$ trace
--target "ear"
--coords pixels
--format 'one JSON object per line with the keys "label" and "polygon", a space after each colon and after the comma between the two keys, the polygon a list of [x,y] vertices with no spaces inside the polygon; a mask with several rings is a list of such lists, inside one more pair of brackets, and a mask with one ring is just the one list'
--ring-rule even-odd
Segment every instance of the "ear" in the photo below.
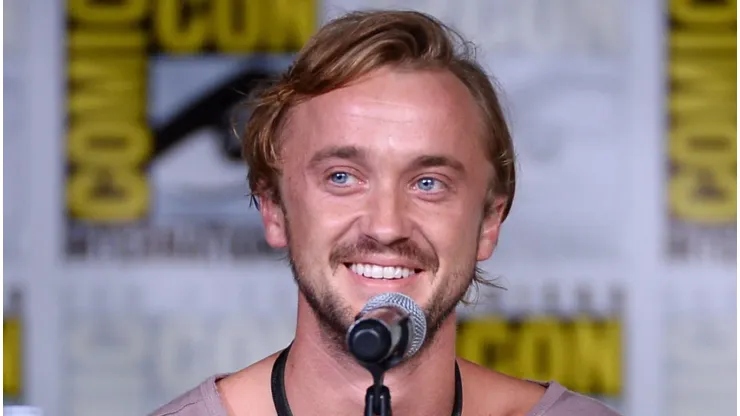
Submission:
{"label": "ear", "polygon": [[258,197],[259,201],[259,208],[265,231],[265,237],[267,242],[271,247],[277,249],[287,247],[287,236],[286,223],[283,210],[279,203],[272,198],[262,195]]}
{"label": "ear", "polygon": [[491,257],[497,244],[504,211],[508,198],[503,196],[494,197],[493,206],[489,209],[484,218],[479,233],[479,239],[477,257],[477,261],[484,261]]}

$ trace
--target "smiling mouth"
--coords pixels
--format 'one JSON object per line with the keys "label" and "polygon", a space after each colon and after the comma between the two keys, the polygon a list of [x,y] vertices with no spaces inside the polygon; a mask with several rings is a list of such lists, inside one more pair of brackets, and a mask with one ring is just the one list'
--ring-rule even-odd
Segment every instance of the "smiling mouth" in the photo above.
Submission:
{"label": "smiling mouth", "polygon": [[345,266],[355,273],[361,276],[374,279],[386,279],[390,280],[395,279],[404,279],[413,276],[423,271],[420,269],[412,269],[400,266],[383,266],[371,264],[355,263],[345,263]]}

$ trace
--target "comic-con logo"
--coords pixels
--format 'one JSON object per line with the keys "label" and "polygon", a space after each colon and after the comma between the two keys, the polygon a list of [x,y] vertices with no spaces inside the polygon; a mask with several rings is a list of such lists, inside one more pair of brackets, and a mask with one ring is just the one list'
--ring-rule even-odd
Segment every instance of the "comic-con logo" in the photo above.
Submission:
{"label": "comic-con logo", "polygon": [[67,4],[67,100],[66,251],[69,257],[102,258],[182,257],[186,258],[243,257],[264,251],[261,228],[255,211],[250,213],[243,165],[233,127],[245,118],[240,105],[255,86],[270,80],[287,68],[294,54],[315,31],[318,17],[314,0],[251,0],[231,1],[129,0],[113,2],[69,0]]}

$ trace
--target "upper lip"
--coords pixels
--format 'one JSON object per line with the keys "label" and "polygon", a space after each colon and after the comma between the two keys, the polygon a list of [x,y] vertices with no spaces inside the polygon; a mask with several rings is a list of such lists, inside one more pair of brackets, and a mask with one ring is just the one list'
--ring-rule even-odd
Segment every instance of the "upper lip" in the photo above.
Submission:
{"label": "upper lip", "polygon": [[376,265],[386,267],[401,267],[413,270],[420,270],[424,268],[417,262],[412,261],[408,259],[395,258],[391,257],[365,257],[361,258],[354,258],[345,262],[345,264],[365,264]]}

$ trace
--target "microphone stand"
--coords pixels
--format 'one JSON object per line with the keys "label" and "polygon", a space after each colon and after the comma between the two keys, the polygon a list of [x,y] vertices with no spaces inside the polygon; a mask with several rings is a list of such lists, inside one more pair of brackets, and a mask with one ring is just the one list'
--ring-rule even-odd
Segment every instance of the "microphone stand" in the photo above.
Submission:
{"label": "microphone stand", "polygon": [[373,384],[366,390],[365,401],[365,407],[364,416],[392,416],[391,405],[391,399],[390,390],[383,383],[384,372],[391,366],[387,365],[370,364],[365,366],[372,375],[373,379]]}
{"label": "microphone stand", "polygon": [[[382,361],[375,363],[362,363],[363,367],[367,369],[371,374],[373,379],[373,384],[366,390],[365,403],[365,410],[363,416],[392,416],[390,390],[384,385],[383,380],[385,372],[399,364],[403,360],[405,348],[404,346]],[[404,332],[401,337],[400,345],[405,346],[409,340],[408,332]]]}

